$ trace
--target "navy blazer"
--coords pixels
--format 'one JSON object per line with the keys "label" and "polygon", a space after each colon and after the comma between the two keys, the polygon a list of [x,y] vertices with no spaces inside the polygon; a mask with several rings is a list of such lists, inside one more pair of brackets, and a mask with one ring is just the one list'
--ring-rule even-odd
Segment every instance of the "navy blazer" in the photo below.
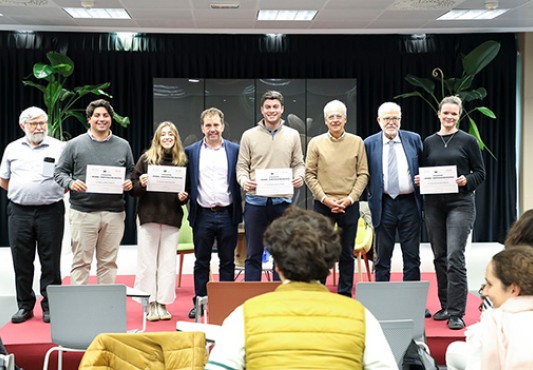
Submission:
{"label": "navy blazer", "polygon": [[[364,141],[370,175],[367,187],[369,207],[372,215],[372,222],[375,229],[381,224],[382,206],[382,199],[384,191],[383,174],[383,133],[381,131],[363,140]],[[418,134],[408,131],[399,130],[399,136],[406,156],[411,177],[414,184],[414,176],[419,175],[419,156],[421,155],[423,146],[421,138]],[[422,214],[422,199],[418,186],[414,185],[415,190],[416,202],[419,213]]]}
{"label": "navy blazer", "polygon": [[[191,227],[194,227],[195,222],[199,205],[197,204],[199,179],[199,165],[201,145],[204,143],[203,139],[185,148],[185,152],[188,158],[187,177],[187,189],[190,199],[190,207],[188,219]],[[224,140],[224,147],[226,152],[228,163],[228,181],[229,189],[232,199],[231,212],[233,224],[239,224],[242,220],[242,205],[241,190],[236,178],[236,166],[239,150],[239,145],[226,140]]]}

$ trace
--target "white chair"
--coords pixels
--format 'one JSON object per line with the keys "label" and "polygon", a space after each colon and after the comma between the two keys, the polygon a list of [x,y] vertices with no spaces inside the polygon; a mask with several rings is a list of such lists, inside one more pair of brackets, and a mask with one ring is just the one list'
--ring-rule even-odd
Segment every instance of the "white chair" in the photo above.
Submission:
{"label": "white chair", "polygon": [[383,320],[379,322],[397,363],[400,369],[404,355],[413,337],[413,320],[407,319],[405,320]]}
{"label": "white chair", "polygon": [[47,289],[50,308],[51,339],[57,346],[49,349],[45,355],[43,370],[47,370],[51,353],[58,351],[58,369],[62,370],[62,355],[63,351],[72,352],[84,352],[98,334],[103,333],[126,333],[126,285],[49,285]]}
{"label": "white chair", "polygon": [[413,321],[413,332],[412,339],[425,342],[425,310],[429,286],[429,282],[425,281],[403,281],[401,282],[359,282],[356,286],[356,299],[362,303],[379,321],[384,320],[402,320],[409,319]]}

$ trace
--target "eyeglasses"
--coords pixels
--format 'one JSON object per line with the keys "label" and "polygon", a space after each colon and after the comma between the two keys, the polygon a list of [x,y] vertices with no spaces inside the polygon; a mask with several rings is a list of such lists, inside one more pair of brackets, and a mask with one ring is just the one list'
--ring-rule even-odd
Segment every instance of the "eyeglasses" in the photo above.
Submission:
{"label": "eyeglasses", "polygon": [[333,119],[339,120],[344,118],[344,116],[339,114],[334,114],[336,115],[330,115],[326,117],[329,120],[335,120]]}
{"label": "eyeglasses", "polygon": [[38,126],[42,126],[40,127],[46,126],[48,122],[46,121],[27,121],[24,123],[32,128],[36,128]]}
{"label": "eyeglasses", "polygon": [[402,117],[384,117],[380,119],[387,123],[394,122],[400,122],[401,118]]}

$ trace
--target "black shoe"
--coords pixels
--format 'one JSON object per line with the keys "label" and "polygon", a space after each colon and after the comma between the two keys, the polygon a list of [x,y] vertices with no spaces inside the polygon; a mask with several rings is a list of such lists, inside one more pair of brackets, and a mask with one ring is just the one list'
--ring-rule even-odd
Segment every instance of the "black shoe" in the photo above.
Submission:
{"label": "black shoe", "polygon": [[465,324],[461,317],[456,315],[452,315],[449,319],[447,324],[448,324],[449,329],[454,330],[459,330],[464,328],[465,326]]}
{"label": "black shoe", "polygon": [[433,315],[433,319],[437,321],[444,321],[449,319],[451,317],[446,309],[442,309],[438,311]]}
{"label": "black shoe", "polygon": [[196,317],[196,307],[194,307],[189,311],[188,315],[189,319],[195,319]]}
{"label": "black shoe", "polygon": [[33,311],[34,310],[29,310],[25,309],[21,308],[23,309],[20,309],[13,315],[11,319],[12,323],[22,323],[28,320],[34,316]]}
{"label": "black shoe", "polygon": [[430,318],[432,315],[430,311],[428,311],[430,310],[426,308],[425,311],[425,318]]}
{"label": "black shoe", "polygon": [[50,312],[48,311],[44,311],[43,314],[43,322],[48,323],[50,323]]}

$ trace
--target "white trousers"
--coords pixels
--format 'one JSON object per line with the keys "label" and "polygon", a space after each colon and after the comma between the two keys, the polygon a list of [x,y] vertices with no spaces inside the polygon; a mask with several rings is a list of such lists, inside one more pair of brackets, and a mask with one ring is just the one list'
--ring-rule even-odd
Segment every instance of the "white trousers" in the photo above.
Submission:
{"label": "white trousers", "polygon": [[137,222],[138,255],[137,264],[137,269],[134,287],[150,294],[149,302],[157,302],[163,304],[169,304],[173,303],[175,299],[176,279],[176,250],[178,242],[179,228],[167,225],[155,223],[148,223],[141,225]]}

